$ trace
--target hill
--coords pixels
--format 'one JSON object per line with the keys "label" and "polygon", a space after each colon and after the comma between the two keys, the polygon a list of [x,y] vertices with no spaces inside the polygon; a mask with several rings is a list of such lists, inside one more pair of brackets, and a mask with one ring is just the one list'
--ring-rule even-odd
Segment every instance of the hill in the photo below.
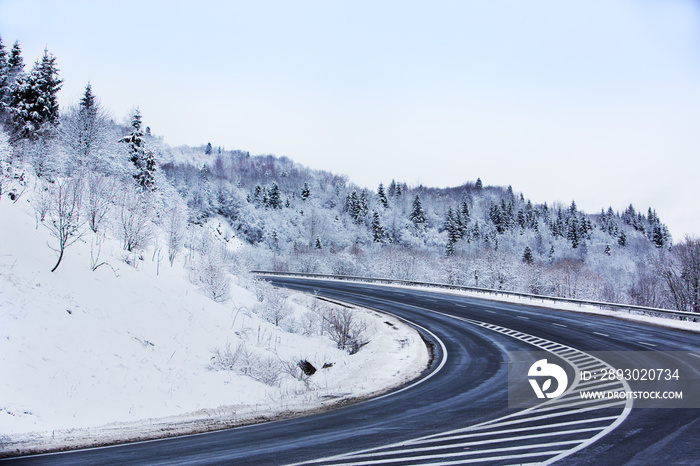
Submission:
{"label": "hill", "polygon": [[574,200],[570,205],[535,203],[511,187],[487,186],[479,179],[449,188],[414,187],[394,180],[371,191],[353,184],[344,176],[305,168],[284,157],[253,156],[243,151],[229,151],[209,146],[170,148],[164,145],[158,150],[163,172],[188,205],[191,222],[197,223],[214,216],[225,220],[244,244],[239,259],[251,267],[282,271],[360,275],[443,282],[572,298],[581,298],[658,307],[679,308],[663,272],[670,270],[673,245],[670,233],[653,207],[640,210],[631,205],[621,213],[605,207],[598,214],[579,211]]}

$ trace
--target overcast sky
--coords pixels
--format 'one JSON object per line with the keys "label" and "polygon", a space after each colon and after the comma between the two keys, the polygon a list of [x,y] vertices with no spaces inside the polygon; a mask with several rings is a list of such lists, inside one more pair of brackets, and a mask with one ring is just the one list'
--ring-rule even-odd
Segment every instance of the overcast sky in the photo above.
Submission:
{"label": "overcast sky", "polygon": [[47,48],[56,55],[64,83],[60,96],[62,106],[78,100],[87,82],[116,119],[121,120],[139,105],[146,125],[172,145],[212,145],[287,157],[305,165],[348,175],[352,182],[372,188],[393,178],[415,185],[452,186],[481,178],[485,184],[509,185],[535,202],[575,202],[589,213],[611,206],[620,211],[631,203],[640,211],[653,206],[678,242],[686,234],[700,235],[700,5],[693,1],[381,1],[78,1],[0,0],[0,34],[7,49],[19,39],[28,68]]}

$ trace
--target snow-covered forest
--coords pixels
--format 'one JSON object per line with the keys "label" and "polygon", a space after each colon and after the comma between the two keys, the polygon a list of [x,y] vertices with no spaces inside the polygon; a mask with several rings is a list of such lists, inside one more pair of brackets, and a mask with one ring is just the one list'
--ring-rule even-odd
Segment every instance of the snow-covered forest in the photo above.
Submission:
{"label": "snow-covered forest", "polygon": [[[630,206],[620,213],[603,206],[600,212],[581,212],[574,201],[567,205],[534,201],[512,187],[489,186],[474,173],[464,173],[464,185],[445,189],[410,185],[394,179],[371,189],[358,186],[344,176],[303,167],[284,157],[257,155],[208,143],[198,147],[172,147],[154,134],[137,108],[121,125],[108,114],[88,82],[77,106],[59,110],[56,96],[61,86],[56,59],[49,51],[27,70],[17,43],[9,50],[0,46],[0,117],[4,129],[0,141],[0,195],[16,200],[32,196],[38,223],[43,223],[55,239],[47,254],[56,254],[55,271],[86,229],[98,236],[107,229],[122,240],[126,261],[142,261],[142,252],[160,237],[165,238],[158,246],[171,265],[185,247],[200,254],[198,279],[216,301],[228,296],[224,271],[242,275],[253,269],[358,275],[432,281],[566,297],[591,299],[700,312],[700,238],[674,239],[653,207]],[[219,254],[220,249],[195,244],[195,226],[212,225],[222,241],[242,242],[235,253]]]}

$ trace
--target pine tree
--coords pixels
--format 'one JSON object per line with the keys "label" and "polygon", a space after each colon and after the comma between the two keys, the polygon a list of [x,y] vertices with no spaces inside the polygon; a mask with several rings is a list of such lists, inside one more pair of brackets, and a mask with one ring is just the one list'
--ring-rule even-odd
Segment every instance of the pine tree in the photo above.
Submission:
{"label": "pine tree", "polygon": [[389,206],[387,197],[382,183],[380,183],[378,189],[377,194],[377,198],[379,202],[384,208],[388,208]]}
{"label": "pine tree", "polygon": [[373,241],[380,243],[384,241],[386,235],[384,229],[381,224],[381,219],[378,212],[375,210],[373,213],[373,218],[372,222],[371,227],[373,234]]}
{"label": "pine tree", "polygon": [[21,48],[19,42],[15,41],[11,50],[10,55],[8,59],[8,66],[10,75],[14,74],[16,78],[16,76],[23,72],[24,68],[24,62],[21,53]]}
{"label": "pine tree", "polygon": [[452,208],[448,208],[448,209],[444,226],[448,234],[448,242],[456,243],[461,237],[461,229],[456,215]]}
{"label": "pine tree", "polygon": [[79,103],[77,113],[69,112],[69,116],[65,118],[61,126],[61,130],[64,141],[75,155],[77,166],[87,165],[94,168],[99,162],[95,159],[99,146],[105,143],[105,131],[106,123],[104,117],[101,113],[99,105],[92,91],[90,82],[85,87],[84,93]]}
{"label": "pine tree", "polygon": [[415,199],[414,199],[411,213],[409,218],[416,228],[421,229],[425,228],[426,222],[425,213],[422,206],[420,195],[416,195]]}
{"label": "pine tree", "polygon": [[14,140],[25,139],[34,139],[40,136],[41,127],[57,127],[59,123],[59,108],[57,94],[61,87],[63,81],[58,78],[58,71],[55,57],[45,49],[42,59],[36,62],[29,75],[20,75],[12,88],[9,105],[12,122],[12,135]]}
{"label": "pine tree", "polygon": [[477,191],[481,191],[483,188],[483,184],[480,178],[477,178],[477,180],[475,184],[475,188]]}
{"label": "pine tree", "polygon": [[574,249],[578,247],[581,243],[580,224],[578,219],[574,216],[570,220],[567,232],[567,238],[571,243]]}
{"label": "pine tree", "polygon": [[452,241],[448,239],[447,245],[446,246],[445,255],[449,257],[449,256],[453,256],[455,253],[455,246],[454,248],[455,242]]}
{"label": "pine tree", "polygon": [[7,71],[7,52],[4,45],[2,41],[2,37],[0,35],[0,85],[3,81],[4,83],[3,79],[6,75]]}
{"label": "pine tree", "polygon": [[472,236],[473,238],[478,240],[481,236],[481,233],[479,223],[480,222],[476,221],[474,226],[472,230]]}
{"label": "pine tree", "polygon": [[470,221],[471,214],[470,211],[467,200],[463,199],[461,204],[461,208],[460,210],[462,215],[462,219],[464,223],[466,223]]}
{"label": "pine tree", "polygon": [[659,222],[653,225],[653,235],[652,240],[655,246],[659,248],[663,247],[665,243],[665,238],[663,232],[662,226]]}
{"label": "pine tree", "polygon": [[281,209],[282,207],[281,195],[279,187],[276,182],[273,182],[268,192],[268,201],[267,205],[271,208],[276,209]]}
{"label": "pine tree", "polygon": [[132,118],[131,125],[132,130],[129,135],[119,140],[120,143],[124,143],[128,145],[129,159],[135,167],[134,179],[139,187],[143,190],[147,190],[151,191],[155,190],[155,182],[154,173],[156,169],[156,162],[152,151],[146,149],[143,139],[144,134],[141,128],[142,124],[142,118],[139,110],[137,108]]}
{"label": "pine tree", "polygon": [[213,151],[212,144],[209,142],[208,142],[205,149],[205,155],[211,155]]}
{"label": "pine tree", "polygon": [[311,191],[308,182],[305,182],[301,192],[301,197],[302,201],[304,201],[308,200],[311,196]]}
{"label": "pine tree", "polygon": [[368,193],[364,188],[360,196],[359,203],[359,215],[362,223],[367,216],[369,212]]}
{"label": "pine tree", "polygon": [[0,37],[0,128],[3,127],[6,116],[5,108],[6,100],[6,96],[9,96],[10,85],[8,72],[9,72],[8,60],[7,53]]}
{"label": "pine tree", "polygon": [[[1,117],[0,124],[4,124],[8,123],[9,116],[9,108],[11,101],[11,92],[16,80],[24,73],[24,63],[21,54],[21,50],[19,42],[15,42],[8,57],[3,48],[1,52],[4,56],[2,63],[5,69],[0,69],[0,115]],[[7,131],[11,131],[10,126]]]}
{"label": "pine tree", "polygon": [[623,229],[620,233],[618,240],[618,244],[623,247],[626,246],[627,242],[627,238],[624,230]]}
{"label": "pine tree", "polygon": [[397,186],[395,180],[392,179],[388,189],[388,195],[391,199],[392,198],[396,195],[396,190]]}
{"label": "pine tree", "polygon": [[531,248],[528,246],[526,246],[522,257],[522,261],[527,264],[529,265],[533,264],[534,260],[534,259]]}
{"label": "pine tree", "polygon": [[346,208],[353,222],[354,223],[359,225],[363,222],[362,209],[360,204],[360,200],[357,195],[357,191],[353,191],[346,199]]}

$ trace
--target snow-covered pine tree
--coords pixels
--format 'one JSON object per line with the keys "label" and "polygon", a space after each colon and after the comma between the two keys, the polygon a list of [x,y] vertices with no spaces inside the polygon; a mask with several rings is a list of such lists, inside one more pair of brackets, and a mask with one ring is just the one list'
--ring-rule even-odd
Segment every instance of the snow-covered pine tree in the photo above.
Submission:
{"label": "snow-covered pine tree", "polygon": [[385,233],[384,229],[381,224],[381,219],[379,213],[375,210],[373,213],[373,218],[371,226],[372,231],[373,235],[373,241],[380,243],[384,241],[385,237]]}
{"label": "snow-covered pine tree", "polygon": [[8,72],[7,53],[2,42],[2,38],[0,35],[0,128],[2,128],[5,120],[5,96],[9,95]]}
{"label": "snow-covered pine tree", "polygon": [[273,209],[281,209],[282,205],[280,189],[277,183],[274,181],[268,191],[268,206]]}
{"label": "snow-covered pine tree", "polygon": [[56,128],[59,123],[59,107],[57,94],[62,85],[62,80],[58,76],[58,69],[56,65],[56,58],[45,49],[42,59],[36,62],[28,76],[20,75],[12,87],[9,105],[12,131],[11,136],[14,141],[22,139],[34,139],[40,136],[42,128],[51,127]]}
{"label": "snow-covered pine tree", "polygon": [[[0,70],[0,125],[6,128],[7,134],[11,133],[10,118],[10,111],[9,107],[11,102],[11,92],[14,84],[18,77],[22,75],[24,68],[23,59],[21,55],[21,47],[16,40],[8,57],[6,53],[3,61],[4,68]],[[1,51],[4,53],[4,46]]]}
{"label": "snow-covered pine tree", "polygon": [[154,174],[156,167],[155,159],[152,151],[146,149],[145,144],[143,140],[144,134],[141,129],[142,123],[142,118],[138,107],[132,116],[131,127],[132,129],[129,135],[119,140],[119,142],[127,144],[129,155],[129,159],[135,167],[134,179],[139,187],[143,190],[151,191],[155,190],[155,181]]}
{"label": "snow-covered pine tree", "polygon": [[392,179],[388,189],[388,195],[391,199],[392,198],[396,195],[396,183],[394,179]]}
{"label": "snow-covered pine tree", "polygon": [[460,210],[462,217],[462,221],[465,223],[469,222],[471,215],[468,203],[466,199],[463,199],[460,206]]}
{"label": "snow-covered pine tree", "polygon": [[92,91],[90,83],[88,83],[77,108],[71,108],[63,115],[60,131],[63,144],[67,148],[70,155],[69,166],[76,167],[88,167],[94,171],[98,169],[106,172],[108,163],[105,159],[106,155],[104,150],[107,143],[107,121]]}
{"label": "snow-covered pine tree", "polygon": [[15,78],[24,71],[24,63],[21,52],[21,47],[19,41],[15,41],[11,50],[10,55],[8,59],[8,72],[10,76]]}
{"label": "snow-covered pine tree", "polygon": [[389,206],[387,197],[382,183],[380,183],[378,189],[377,194],[377,198],[379,202],[384,208],[388,208]]}
{"label": "snow-covered pine tree", "polygon": [[534,260],[534,258],[530,246],[526,246],[524,252],[523,251],[522,262],[523,262],[529,265],[533,264]]}
{"label": "snow-covered pine tree", "polygon": [[572,248],[576,249],[582,243],[582,238],[579,219],[575,215],[570,218],[567,231],[567,239],[571,242]]}
{"label": "snow-covered pine tree", "polygon": [[444,227],[448,234],[448,242],[455,243],[461,238],[461,230],[460,225],[458,221],[457,215],[454,210],[450,207],[447,212]]}
{"label": "snow-covered pine tree", "polygon": [[420,230],[425,228],[426,224],[426,219],[425,215],[419,194],[417,194],[413,202],[411,214],[410,213],[409,218],[415,227]]}
{"label": "snow-covered pine tree", "polygon": [[455,250],[454,245],[456,244],[452,241],[448,239],[445,251],[445,255],[449,257],[449,256],[453,256],[455,254]]}
{"label": "snow-covered pine tree", "polygon": [[352,193],[346,197],[346,209],[350,216],[353,222],[358,225],[362,223],[364,218],[362,214],[363,210],[361,206],[361,203],[356,191],[352,191]]}
{"label": "snow-covered pine tree", "polygon": [[623,247],[626,246],[627,242],[627,238],[626,234],[624,230],[621,230],[618,239],[618,244]]}
{"label": "snow-covered pine tree", "polygon": [[304,201],[308,200],[311,196],[311,190],[308,182],[305,182],[302,189],[300,197],[301,197],[302,201]]}
{"label": "snow-covered pine tree", "polygon": [[360,218],[363,222],[367,216],[369,212],[369,198],[368,194],[367,189],[363,189],[363,190],[360,196],[359,203],[359,212]]}

